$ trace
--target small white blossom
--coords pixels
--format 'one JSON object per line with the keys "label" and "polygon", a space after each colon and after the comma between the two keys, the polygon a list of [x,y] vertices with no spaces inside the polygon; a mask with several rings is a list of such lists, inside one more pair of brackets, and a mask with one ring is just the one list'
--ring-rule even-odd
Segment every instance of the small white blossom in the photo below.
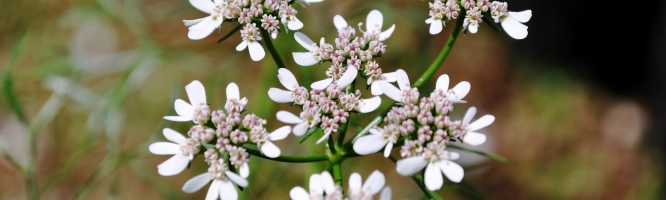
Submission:
{"label": "small white blossom", "polygon": [[227,117],[227,123],[234,125],[240,123],[240,117],[239,113],[244,110],[248,100],[244,97],[240,99],[240,92],[238,87],[236,83],[230,82],[226,88],[226,92],[227,100],[225,104],[225,110],[230,113]]}
{"label": "small white blossom", "polygon": [[321,53],[322,48],[330,46],[330,52],[328,54],[332,53],[332,45],[326,44],[323,36],[320,40],[319,46],[315,43],[308,37],[304,34],[300,32],[295,32],[294,36],[297,42],[303,47],[309,51],[307,52],[293,52],[292,54],[295,62],[302,66],[310,66],[319,63],[322,59],[322,57],[329,57],[329,55],[319,56],[317,55]]}
{"label": "small white blossom", "polygon": [[482,21],[482,12],[478,10],[480,9],[477,7],[472,7],[466,11],[466,16],[464,20],[463,25],[464,29],[468,30],[473,34],[477,32],[479,27],[479,25]]}
{"label": "small white blossom", "polygon": [[300,105],[304,104],[308,100],[309,92],[303,87],[299,86],[297,80],[293,74],[287,69],[282,68],[278,70],[278,78],[280,82],[288,91],[283,90],[276,88],[270,88],[268,92],[269,97],[274,101],[278,103],[289,103],[293,102]]}
{"label": "small white blossom", "polygon": [[360,155],[367,155],[375,153],[384,148],[383,154],[385,158],[389,156],[394,144],[397,142],[400,133],[398,128],[391,124],[386,126],[382,129],[383,128],[373,128],[369,130],[370,134],[361,137],[356,140],[353,145],[353,148],[356,153]]}
{"label": "small white blossom", "polygon": [[[448,75],[444,74],[439,77],[436,83],[436,89],[435,94],[443,94],[446,99],[454,103],[464,103],[467,101],[462,100],[469,92],[471,87],[470,83],[466,81],[463,81],[459,83],[450,90],[449,87],[450,80]],[[442,99],[435,99],[435,101],[444,100]]]}
{"label": "small white blossom", "polygon": [[187,193],[192,193],[198,191],[207,184],[212,181],[206,196],[206,200],[214,200],[220,198],[223,200],[234,200],[238,198],[238,193],[235,185],[243,187],[247,187],[248,183],[246,179],[233,172],[231,172],[223,159],[220,160],[211,164],[207,172],[203,173],[192,178],[187,181],[182,188],[183,191]]}
{"label": "small white blossom", "polygon": [[155,142],[149,146],[149,151],[154,154],[161,155],[173,155],[172,157],[159,165],[158,166],[158,174],[165,176],[170,176],[175,175],[183,171],[187,167],[189,163],[200,150],[200,143],[197,141],[192,139],[188,139],[179,133],[166,127],[163,131],[165,138],[174,143],[166,142]]}
{"label": "small white blossom", "polygon": [[237,51],[242,51],[247,48],[249,51],[252,60],[258,61],[264,58],[265,52],[262,46],[258,41],[262,40],[260,35],[259,30],[254,23],[247,23],[243,28],[240,32],[241,32],[242,41],[236,48]]}
{"label": "small white blossom", "polygon": [[[349,189],[348,194],[349,200],[369,200],[373,199],[373,195],[377,194],[382,190],[379,200],[391,200],[391,190],[389,186],[384,187],[385,183],[385,178],[383,174],[379,171],[375,169],[367,179],[365,183],[363,183],[360,174],[355,172],[350,175],[349,180]],[[381,189],[384,188],[384,190]]]}
{"label": "small white blossom", "polygon": [[262,127],[258,127],[251,130],[251,134],[252,142],[256,143],[259,148],[263,154],[270,158],[275,158],[281,155],[281,150],[271,141],[278,141],[283,139],[287,137],[291,131],[291,126],[283,126],[270,133],[266,133],[268,132]]}
{"label": "small white blossom", "polygon": [[291,199],[296,200],[309,200],[332,199],[342,199],[339,189],[338,190],[339,186],[335,185],[333,178],[329,172],[325,171],[320,174],[314,174],[310,176],[309,183],[309,192],[304,189],[303,187],[297,186],[291,189],[290,194]]}
{"label": "small white blossom", "polygon": [[470,107],[466,113],[462,121],[463,122],[458,121],[452,122],[449,128],[452,133],[453,137],[462,137],[462,142],[467,143],[471,145],[480,145],[486,141],[486,136],[483,134],[475,132],[476,131],[483,128],[488,126],[494,122],[495,118],[493,115],[485,115],[475,121],[470,123],[470,122],[475,115],[477,110],[475,107]]}
{"label": "small white blossom", "polygon": [[[399,88],[385,81],[381,81],[380,84],[381,89],[384,94],[393,100],[407,104],[415,104],[418,100],[419,96],[419,92],[416,88],[412,88],[407,75],[405,71],[398,69],[395,73],[396,80],[398,84]],[[414,113],[415,117],[417,113]]]}
{"label": "small white blossom", "polygon": [[190,3],[196,8],[203,12],[210,14],[210,16],[193,20],[183,20],[184,25],[188,27],[189,31],[188,33],[188,37],[193,40],[199,40],[204,38],[211,34],[214,30],[221,26],[225,19],[224,13],[223,13],[226,8],[227,4],[225,0],[215,0],[214,2],[209,0],[189,0]]}
{"label": "small white blossom", "polygon": [[[383,41],[389,38],[395,29],[395,23],[388,29],[382,32],[383,20],[383,16],[380,11],[376,10],[372,10],[368,15],[366,19],[366,33],[371,34],[379,34],[378,41]],[[338,31],[342,31],[343,28],[348,27],[347,21],[340,15],[336,15],[334,18],[334,24]]]}
{"label": "small white blossom", "polygon": [[523,39],[527,37],[528,33],[528,27],[523,24],[529,21],[532,15],[531,10],[527,10],[519,12],[513,12],[507,11],[507,3],[495,1],[491,3],[490,11],[491,9],[491,15],[496,23],[501,23],[503,30],[511,37],[515,39]]}
{"label": "small white blossom", "polygon": [[295,125],[292,130],[293,134],[297,136],[301,136],[305,134],[309,128],[310,128],[317,124],[319,119],[310,119],[306,118],[302,119],[302,118],[291,113],[286,111],[278,111],[276,114],[276,118],[280,121],[284,123],[291,124],[295,124]]}
{"label": "small white blossom", "polygon": [[408,176],[420,171],[425,167],[424,181],[427,188],[432,191],[439,190],[443,184],[442,172],[450,181],[458,183],[463,179],[464,171],[462,167],[456,163],[450,160],[456,160],[460,155],[456,153],[446,151],[443,143],[430,142],[424,150],[424,153],[418,156],[410,157],[397,161],[396,165],[396,169],[398,173],[404,176]]}
{"label": "small white blossom", "polygon": [[174,104],[174,108],[176,112],[179,116],[165,116],[164,119],[172,121],[182,122],[191,120],[197,124],[205,124],[210,117],[210,110],[206,100],[206,95],[204,87],[199,81],[195,80],[186,86],[185,87],[187,94],[191,104],[188,103],[181,99],[177,99]]}

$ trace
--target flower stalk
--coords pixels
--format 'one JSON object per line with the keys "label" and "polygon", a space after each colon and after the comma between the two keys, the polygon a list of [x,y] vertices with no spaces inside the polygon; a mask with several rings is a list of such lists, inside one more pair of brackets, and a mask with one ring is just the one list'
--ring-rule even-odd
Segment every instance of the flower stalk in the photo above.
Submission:
{"label": "flower stalk", "polygon": [[260,29],[261,35],[262,33],[263,40],[270,53],[278,67],[279,68],[286,68],[286,67],[279,54],[277,51],[276,47],[274,45],[271,40],[270,34],[265,30],[264,29]]}

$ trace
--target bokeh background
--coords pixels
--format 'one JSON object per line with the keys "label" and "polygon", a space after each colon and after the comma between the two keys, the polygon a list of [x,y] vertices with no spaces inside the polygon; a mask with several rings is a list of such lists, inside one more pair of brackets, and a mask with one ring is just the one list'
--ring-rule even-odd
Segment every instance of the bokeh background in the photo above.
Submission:
{"label": "bokeh background", "polygon": [[[171,178],[157,175],[156,166],[168,157],[149,154],[147,146],[162,139],[161,128],[168,127],[182,131],[189,129],[184,125],[165,121],[161,117],[174,113],[172,105],[175,98],[186,98],[183,86],[195,79],[204,82],[212,108],[221,108],[225,99],[224,89],[229,82],[239,83],[242,95],[250,99],[247,110],[269,120],[269,130],[283,125],[273,117],[278,109],[295,110],[289,106],[274,104],[265,93],[271,87],[280,87],[276,77],[277,69],[269,53],[260,63],[251,61],[247,51],[236,52],[234,47],[241,41],[238,34],[219,44],[217,34],[200,41],[190,41],[181,20],[198,18],[204,15],[184,0],[64,0],[0,1],[0,63],[3,67],[0,109],[0,199],[26,199],[28,194],[38,194],[43,199],[204,199],[207,188],[190,195],[179,190],[185,181],[207,169],[202,162],[195,162],[189,170]],[[509,10],[532,9],[528,38],[518,41],[482,25],[478,34],[460,35],[450,55],[436,75],[449,74],[454,82],[466,80],[473,84],[465,105],[459,106],[453,115],[461,117],[468,106],[476,106],[481,114],[494,114],[498,119],[483,131],[490,139],[477,149],[501,155],[510,161],[505,165],[474,154],[464,154],[459,163],[466,168],[464,181],[458,185],[447,185],[437,192],[447,199],[663,199],[666,116],[666,63],[663,58],[666,49],[664,3],[660,1],[635,3],[515,0],[509,1]],[[424,21],[428,16],[428,1],[412,0],[384,1],[327,1],[302,8],[298,6],[298,16],[306,25],[301,31],[313,38],[326,37],[330,42],[336,33],[331,18],[340,13],[352,24],[363,22],[371,9],[383,11],[385,28],[395,22],[397,29],[386,42],[387,54],[377,60],[385,72],[404,68],[413,80],[435,59],[450,33],[450,26],[441,34],[431,36]],[[324,164],[299,164],[279,163],[254,158],[249,187],[241,196],[248,199],[288,199],[288,191],[295,186],[306,186],[310,174],[322,171]],[[365,178],[376,168],[384,173],[396,199],[424,199],[424,195],[412,181],[395,173],[395,164],[379,155],[347,159],[342,167],[345,180],[351,172],[359,172]],[[302,51],[291,33],[281,33],[274,41],[288,67],[304,85],[323,78],[326,66],[300,67],[293,62],[289,52]],[[296,146],[298,138],[292,136],[277,143],[286,155],[306,155],[322,152],[323,146],[314,146],[314,140]],[[434,87],[434,77],[421,93],[429,93]],[[229,23],[222,27],[222,35],[236,26]],[[368,119],[355,118],[360,125]]]}

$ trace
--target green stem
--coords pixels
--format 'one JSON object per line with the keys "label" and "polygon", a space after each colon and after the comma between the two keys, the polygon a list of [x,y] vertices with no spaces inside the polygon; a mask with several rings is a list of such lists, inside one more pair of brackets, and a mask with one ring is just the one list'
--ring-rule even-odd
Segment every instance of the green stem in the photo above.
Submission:
{"label": "green stem", "polygon": [[260,29],[263,39],[263,40],[277,65],[278,65],[278,68],[286,68],[277,51],[271,40],[270,34],[265,30],[264,29]]}
{"label": "green stem", "polygon": [[503,163],[508,163],[508,160],[505,158],[501,156],[494,154],[486,152],[476,150],[459,146],[455,145],[446,145],[449,147],[477,154],[484,156],[492,160],[494,160]]}
{"label": "green stem", "polygon": [[335,142],[333,141],[333,137],[330,135],[329,134],[327,141],[327,145],[330,151],[331,155],[335,155],[337,152],[335,148]]}
{"label": "green stem", "polygon": [[[421,189],[428,198],[429,199],[441,200],[442,198],[436,193],[427,189],[423,183],[423,177],[419,176],[421,175],[414,174],[416,175],[412,175],[411,177],[414,181]],[[389,156],[389,158],[392,162],[397,163],[397,159],[392,156]]]}
{"label": "green stem", "polygon": [[437,58],[425,72],[416,81],[412,86],[419,88],[423,86],[434,74],[439,68],[447,57],[451,51],[454,44],[459,34],[463,24],[464,20],[458,19],[454,28],[447,42]]}
{"label": "green stem", "polygon": [[328,161],[329,159],[330,158],[326,155],[303,156],[279,156],[275,158],[270,158],[263,155],[257,147],[256,145],[247,143],[242,146],[246,149],[249,154],[266,159],[271,160],[283,162],[298,163],[306,163],[311,162]]}
{"label": "green stem", "polygon": [[335,183],[344,189],[342,179],[341,164],[339,163],[336,163],[332,164],[332,170]]}

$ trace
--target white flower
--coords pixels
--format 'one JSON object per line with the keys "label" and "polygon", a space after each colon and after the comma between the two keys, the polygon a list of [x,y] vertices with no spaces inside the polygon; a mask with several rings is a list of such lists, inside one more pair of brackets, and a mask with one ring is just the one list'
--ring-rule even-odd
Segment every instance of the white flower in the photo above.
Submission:
{"label": "white flower", "polygon": [[301,119],[301,117],[299,117],[289,112],[285,111],[278,111],[276,114],[276,118],[280,121],[284,123],[291,124],[296,124],[292,130],[295,136],[301,136],[305,134],[309,128],[317,124],[311,124],[309,119]]}
{"label": "white flower", "polygon": [[242,41],[236,48],[237,51],[242,51],[247,48],[253,61],[258,61],[264,58],[265,52],[262,46],[258,41],[262,40],[259,31],[258,27],[254,23],[246,24],[240,32],[241,32]]}
{"label": "white flower", "polygon": [[479,23],[483,22],[482,21],[482,12],[478,10],[480,9],[477,7],[472,7],[472,8],[466,11],[466,16],[464,20],[463,25],[464,29],[468,30],[473,34],[477,32],[479,27]]}
{"label": "white flower", "polygon": [[291,199],[296,200],[326,199],[335,199],[336,196],[341,195],[338,190],[330,173],[325,171],[320,174],[315,174],[311,175],[309,182],[309,193],[302,187],[298,186],[294,187],[290,192]]}
{"label": "white flower", "polygon": [[[321,61],[319,56],[316,56],[315,52],[318,50],[315,43],[308,37],[304,34],[300,32],[295,32],[294,36],[297,42],[303,47],[309,51],[307,52],[293,52],[292,54],[296,63],[302,66],[310,66],[316,64]],[[324,45],[325,41],[323,37],[320,40],[320,47]]]}
{"label": "white flower", "polygon": [[389,129],[373,128],[369,130],[370,134],[361,137],[356,140],[353,145],[353,148],[356,153],[360,155],[367,155],[378,152],[380,149],[384,148],[384,158],[389,156],[394,144],[396,143],[400,133],[396,131],[392,131]]}
{"label": "white flower", "polygon": [[466,113],[462,121],[463,122],[457,121],[451,123],[450,129],[454,137],[462,137],[462,142],[467,143],[471,145],[480,145],[486,141],[486,137],[484,134],[473,132],[488,126],[494,122],[495,118],[493,115],[485,115],[482,117],[471,123],[470,122],[475,115],[477,110],[475,107],[470,107]]}
{"label": "white flower", "polygon": [[179,116],[165,116],[164,119],[174,121],[182,122],[191,120],[195,123],[200,124],[205,124],[210,116],[210,112],[209,107],[206,100],[206,95],[204,87],[199,81],[196,80],[185,86],[186,91],[191,104],[189,104],[183,100],[177,99],[174,104],[174,108],[176,112]]}
{"label": "white flower", "polygon": [[258,145],[258,146],[263,154],[270,158],[275,158],[281,155],[281,150],[276,145],[271,142],[274,141],[278,141],[283,139],[287,137],[291,131],[291,127],[289,126],[284,126],[282,127],[277,129],[266,136],[262,137],[264,141],[253,141],[259,144]]}
{"label": "white flower", "polygon": [[243,97],[244,98],[240,98],[240,94],[238,86],[234,83],[232,82],[228,84],[226,88],[226,92],[227,100],[225,104],[225,108],[229,113],[234,112],[239,112],[239,113],[243,110],[247,103],[247,98]]}
{"label": "white flower", "polygon": [[464,175],[464,169],[459,165],[451,161],[459,158],[459,153],[444,151],[445,147],[444,144],[439,144],[435,142],[430,142],[422,155],[407,158],[397,161],[396,166],[396,171],[403,176],[409,176],[425,168],[424,181],[427,188],[432,191],[440,189],[443,184],[443,180],[442,173],[450,180],[457,183],[461,181]]}
{"label": "white flower", "polygon": [[[350,200],[371,200],[374,195],[380,192],[380,190],[384,187],[385,181],[385,177],[380,171],[376,170],[367,178],[366,183],[362,183],[362,179],[360,175],[355,172],[350,175],[349,182],[349,187],[348,196]],[[391,194],[390,187],[387,186],[382,192],[380,196],[380,200],[391,199]]]}
{"label": "white flower", "polygon": [[451,89],[449,89],[449,86],[450,80],[448,75],[444,74],[439,77],[436,83],[436,90],[440,90],[440,92],[446,93],[446,95],[447,99],[454,103],[464,103],[467,101],[462,100],[469,92],[471,87],[470,83],[466,81],[463,81],[459,83]]}
{"label": "white flower", "polygon": [[149,151],[154,154],[161,155],[173,155],[172,157],[159,165],[158,166],[158,174],[165,176],[170,176],[175,175],[183,171],[188,165],[193,158],[200,150],[200,143],[197,141],[192,139],[188,139],[179,133],[169,128],[163,129],[163,133],[166,139],[173,142],[155,142],[149,146]]}
{"label": "white flower", "polygon": [[379,82],[385,81],[386,82],[394,82],[396,81],[395,72],[391,72],[389,73],[383,73],[379,76],[381,76],[381,79],[380,80],[376,80],[372,78],[368,78],[367,80],[367,84],[371,86],[371,94],[376,96],[379,95],[383,94],[381,87]]}
{"label": "white flower", "polygon": [[196,8],[203,12],[210,14],[210,16],[193,20],[183,20],[185,26],[189,28],[188,37],[193,40],[197,40],[202,39],[209,35],[223,23],[225,18],[222,12],[226,4],[224,0],[216,0],[213,2],[209,0],[189,0],[190,3]]}
{"label": "white flower", "polygon": [[378,96],[376,96],[371,98],[365,99],[360,99],[359,106],[357,107],[356,108],[357,111],[361,113],[368,113],[373,111],[377,109],[381,104],[381,98]]}
{"label": "white flower", "polygon": [[407,104],[414,104],[418,101],[419,95],[417,88],[412,88],[407,75],[405,71],[400,69],[395,72],[395,77],[398,84],[399,88],[385,81],[381,81],[379,84],[382,92],[387,96],[393,100]]}
{"label": "white flower", "polygon": [[283,90],[276,88],[270,88],[268,92],[269,97],[274,101],[278,103],[290,103],[295,101],[294,94],[295,91],[299,90],[299,92],[307,92],[301,90],[296,78],[289,70],[282,68],[278,70],[278,78],[280,82],[288,91]]}
{"label": "white flower", "polygon": [[212,163],[207,172],[196,176],[187,181],[182,188],[183,192],[190,193],[196,192],[212,180],[212,184],[210,186],[206,196],[206,200],[214,200],[220,198],[223,200],[234,200],[238,198],[238,193],[234,184],[243,187],[247,187],[248,183],[247,180],[233,172],[229,171],[225,161],[221,159],[218,161]]}
{"label": "white flower", "polygon": [[503,30],[505,30],[508,35],[515,39],[523,39],[527,37],[528,33],[528,27],[523,24],[529,21],[532,15],[531,9],[519,12],[508,12],[508,16],[500,19]]}
{"label": "white flower", "polygon": [[[395,23],[390,28],[385,31],[382,31],[383,21],[383,17],[380,11],[376,10],[372,10],[368,15],[366,19],[366,32],[373,34],[379,34],[378,41],[383,41],[390,37],[395,28]],[[334,24],[338,31],[348,26],[346,21],[341,15],[335,15],[334,18]]]}

